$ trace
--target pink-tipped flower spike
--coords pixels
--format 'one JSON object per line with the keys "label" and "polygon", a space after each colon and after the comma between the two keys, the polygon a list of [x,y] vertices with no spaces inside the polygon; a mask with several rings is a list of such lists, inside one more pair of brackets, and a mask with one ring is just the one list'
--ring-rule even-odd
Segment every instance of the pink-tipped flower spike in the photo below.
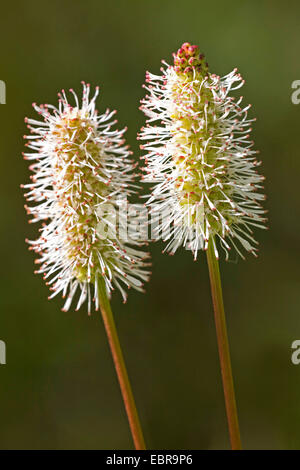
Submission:
{"label": "pink-tipped flower spike", "polygon": [[[264,210],[260,204],[264,197],[260,192],[264,178],[256,171],[260,163],[256,158],[257,151],[253,150],[253,143],[249,136],[253,119],[248,119],[247,115],[250,105],[242,107],[242,98],[236,100],[229,94],[243,85],[244,81],[236,69],[222,78],[209,72],[208,65],[197,47],[185,42],[174,56],[174,64],[170,65],[163,61],[162,75],[146,74],[146,89],[149,93],[142,101],[141,108],[148,118],[146,127],[141,130],[139,139],[146,142],[140,147],[147,152],[144,182],[156,183],[147,204],[156,203],[156,210],[168,208],[172,227],[168,237],[163,237],[169,240],[166,250],[173,254],[180,245],[190,248],[196,260],[198,250],[208,248],[209,239],[213,242],[215,253],[218,258],[218,248],[214,240],[218,239],[221,247],[225,250],[227,260],[232,245],[243,258],[242,248],[256,255],[257,243],[253,236],[252,227],[265,227]],[[161,221],[157,231],[163,231],[164,221]]]}
{"label": "pink-tipped flower spike", "polygon": [[[228,260],[230,250],[233,246],[240,256],[244,257],[241,248],[256,255],[257,243],[251,230],[255,227],[265,228],[265,212],[261,204],[265,197],[261,194],[263,178],[257,171],[258,163],[250,136],[253,119],[248,119],[247,115],[250,105],[242,107],[242,97],[237,100],[229,94],[242,86],[244,81],[236,69],[222,78],[210,72],[204,57],[197,47],[185,42],[174,56],[174,63],[170,65],[163,61],[162,75],[146,74],[146,88],[148,95],[143,99],[141,108],[148,118],[147,124],[141,131],[139,139],[145,142],[141,146],[147,153],[144,181],[155,184],[147,201],[158,229],[156,234],[169,241],[165,249],[173,255],[179,246],[190,248],[196,261],[198,250],[206,250],[209,270],[227,416],[232,449],[241,449],[241,443],[230,357],[218,259],[219,245],[224,249]],[[165,233],[167,225],[170,233]]]}
{"label": "pink-tipped flower spike", "polygon": [[[133,173],[134,165],[130,158],[131,153],[124,141],[124,133],[126,129],[120,131],[111,129],[117,121],[112,119],[115,113],[108,110],[99,116],[94,106],[98,92],[98,86],[93,97],[89,98],[90,86],[83,83],[83,96],[81,105],[73,90],[74,105],[69,104],[65,92],[59,93],[59,104],[58,109],[51,105],[32,105],[43,120],[25,119],[32,135],[26,136],[28,146],[34,153],[24,153],[25,159],[35,161],[29,168],[33,171],[32,182],[24,186],[29,190],[26,195],[26,200],[35,203],[32,207],[26,207],[28,214],[32,215],[31,222],[48,221],[42,227],[40,237],[35,241],[29,241],[32,249],[41,256],[37,261],[41,266],[37,272],[42,274],[53,292],[50,298],[60,293],[67,297],[63,310],[68,310],[75,295],[79,289],[77,309],[88,299],[88,312],[91,312],[91,301],[95,300],[95,310],[99,308],[98,291],[99,279],[103,279],[109,296],[115,286],[120,289],[125,302],[126,294],[122,284],[142,291],[143,281],[147,281],[148,275],[144,268],[147,255],[133,247],[141,244],[129,237],[125,244],[108,226],[112,223],[109,211],[101,210],[109,207],[118,210],[120,199],[125,199],[136,191],[133,182]],[[106,228],[106,236],[99,230],[100,226]]]}
{"label": "pink-tipped flower spike", "polygon": [[24,137],[28,140],[27,147],[34,152],[24,154],[25,159],[35,162],[29,167],[33,171],[32,182],[24,187],[28,189],[26,199],[35,204],[25,209],[33,217],[31,222],[43,222],[39,239],[30,243],[31,248],[41,256],[37,261],[41,266],[37,272],[42,273],[53,292],[52,297],[60,293],[67,297],[63,310],[68,310],[77,291],[77,310],[87,300],[89,314],[94,299],[96,311],[100,308],[113,358],[134,443],[136,449],[145,449],[145,444],[109,300],[111,292],[115,286],[119,288],[125,302],[126,294],[122,284],[142,291],[143,281],[148,281],[146,254],[139,249],[142,242],[137,241],[128,233],[125,240],[121,239],[111,218],[112,211],[119,214],[119,225],[124,225],[124,218],[128,218],[127,223],[131,224],[130,215],[118,210],[120,203],[137,190],[132,181],[134,165],[130,158],[130,152],[123,138],[125,130],[112,130],[116,121],[111,119],[115,113],[108,110],[100,116],[94,107],[99,88],[90,100],[90,86],[83,83],[83,96],[81,105],[72,89],[74,105],[68,102],[65,92],[59,93],[59,104],[57,108],[51,105],[33,106],[43,120],[26,119],[31,135]]}

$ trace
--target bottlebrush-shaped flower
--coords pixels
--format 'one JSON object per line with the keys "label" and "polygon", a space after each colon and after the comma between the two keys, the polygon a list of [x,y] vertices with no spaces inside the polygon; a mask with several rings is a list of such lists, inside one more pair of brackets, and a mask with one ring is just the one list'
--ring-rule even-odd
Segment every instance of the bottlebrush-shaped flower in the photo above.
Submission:
{"label": "bottlebrush-shaped flower", "polygon": [[35,153],[24,153],[24,159],[36,161],[29,168],[35,174],[31,177],[32,183],[25,185],[29,190],[25,197],[36,204],[30,208],[26,206],[27,212],[33,216],[31,222],[48,221],[41,227],[41,234],[38,240],[30,242],[31,248],[41,256],[36,262],[42,264],[37,272],[42,273],[53,291],[50,299],[62,291],[63,297],[68,294],[63,310],[68,310],[76,292],[79,288],[77,309],[88,299],[88,312],[91,312],[91,301],[95,300],[95,309],[99,308],[98,291],[100,279],[104,280],[109,295],[115,286],[119,288],[125,302],[126,296],[124,285],[142,290],[143,281],[148,280],[148,273],[144,270],[147,255],[133,247],[142,243],[132,239],[128,233],[127,243],[119,239],[113,230],[107,230],[111,223],[110,208],[117,210],[120,199],[124,200],[135,191],[132,171],[135,166],[131,161],[129,147],[125,145],[123,135],[126,129],[120,131],[110,129],[117,121],[110,120],[115,113],[108,110],[103,115],[98,115],[95,109],[95,101],[98,94],[98,86],[93,98],[89,100],[90,86],[83,83],[83,95],[81,107],[75,92],[71,90],[75,100],[75,106],[69,105],[65,92],[59,93],[59,108],[49,105],[33,106],[44,121],[25,119],[32,134],[24,137],[28,139],[27,145]]}
{"label": "bottlebrush-shaped flower", "polygon": [[[218,238],[228,257],[228,251],[233,245],[239,254],[243,257],[237,242],[246,250],[255,254],[257,244],[252,235],[252,227],[264,227],[264,211],[260,203],[265,197],[257,191],[262,189],[262,182],[264,178],[257,173],[256,168],[261,163],[256,160],[256,151],[252,149],[254,143],[248,139],[253,119],[247,119],[247,112],[251,105],[241,108],[242,97],[236,101],[228,93],[241,87],[244,82],[236,69],[222,78],[209,72],[207,63],[197,47],[185,42],[174,56],[174,65],[169,65],[163,61],[162,76],[147,73],[145,87],[149,94],[141,102],[141,108],[148,118],[146,127],[142,128],[139,138],[147,142],[140,147],[147,150],[145,182],[156,183],[147,204],[156,203],[153,211],[157,211],[157,218],[168,212],[172,227],[166,239],[170,241],[165,249],[173,254],[180,245],[190,248],[196,260],[198,249],[207,249],[209,238],[213,241],[217,258],[218,252],[214,239]],[[160,234],[165,230],[166,222],[163,217],[157,228]]]}

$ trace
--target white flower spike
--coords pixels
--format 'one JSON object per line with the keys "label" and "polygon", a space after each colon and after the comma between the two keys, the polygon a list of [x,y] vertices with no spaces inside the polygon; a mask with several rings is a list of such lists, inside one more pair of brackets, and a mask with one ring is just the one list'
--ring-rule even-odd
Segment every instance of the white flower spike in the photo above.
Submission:
{"label": "white flower spike", "polygon": [[[241,108],[242,97],[236,101],[234,97],[229,96],[230,92],[241,87],[245,83],[236,69],[222,78],[209,72],[208,65],[197,47],[185,42],[174,56],[174,65],[169,65],[163,61],[162,76],[146,73],[146,89],[149,93],[142,102],[141,109],[148,118],[146,127],[142,128],[139,139],[147,142],[140,147],[146,150],[146,173],[144,180],[155,185],[147,203],[151,206],[154,202],[160,216],[168,208],[172,228],[166,238],[169,242],[166,248],[172,255],[181,244],[192,250],[195,260],[199,249],[207,249],[209,240],[213,243],[215,253],[218,258],[217,246],[214,240],[218,238],[227,258],[232,245],[243,258],[238,242],[246,250],[256,255],[257,244],[252,235],[252,227],[265,227],[264,210],[259,203],[266,198],[260,192],[264,178],[255,169],[261,164],[256,159],[256,151],[252,149],[253,141],[249,140],[250,126],[255,119],[246,119],[250,105]],[[167,221],[163,220],[158,224],[158,232],[163,233]]]}
{"label": "white flower spike", "polygon": [[142,291],[143,281],[148,281],[148,272],[144,269],[148,255],[132,246],[142,244],[127,235],[128,244],[116,236],[110,236],[108,229],[106,238],[98,229],[99,224],[108,227],[111,223],[107,211],[100,211],[107,204],[118,210],[118,202],[136,191],[132,182],[134,177],[132,171],[135,166],[130,159],[131,153],[126,145],[123,136],[126,129],[120,131],[110,129],[117,121],[110,120],[115,113],[108,110],[100,116],[94,106],[98,93],[98,86],[93,97],[89,98],[90,86],[83,82],[83,95],[81,107],[75,92],[71,89],[75,102],[75,106],[69,105],[64,89],[59,96],[59,108],[49,105],[33,106],[44,120],[25,119],[32,135],[24,137],[28,140],[27,146],[35,153],[25,153],[24,158],[35,162],[30,166],[32,183],[22,186],[28,189],[26,200],[35,203],[32,207],[25,206],[28,213],[34,217],[30,222],[44,221],[38,241],[29,241],[31,248],[41,256],[36,262],[41,264],[38,273],[43,273],[53,292],[49,299],[61,292],[63,297],[67,296],[63,311],[68,310],[78,289],[77,310],[87,298],[89,314],[91,310],[91,301],[95,301],[95,310],[99,309],[99,281],[105,280],[106,291],[109,295],[115,286],[119,288],[125,302],[126,294],[122,284]]}

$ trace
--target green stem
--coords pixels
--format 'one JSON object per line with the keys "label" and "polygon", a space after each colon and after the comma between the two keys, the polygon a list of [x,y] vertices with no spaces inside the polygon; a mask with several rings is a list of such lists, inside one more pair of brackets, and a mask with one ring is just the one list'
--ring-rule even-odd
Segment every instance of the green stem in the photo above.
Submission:
{"label": "green stem", "polygon": [[217,337],[218,346],[222,377],[225,401],[230,438],[232,450],[241,450],[241,442],[236,404],[233,379],[232,372],[226,322],[224,308],[222,292],[222,288],[218,260],[216,257],[214,249],[213,240],[210,240],[207,252],[207,259],[209,271],[212,296]]}
{"label": "green stem", "polygon": [[132,436],[136,450],[144,450],[146,449],[142,431],[132,391],[127,372],[117,332],[109,300],[106,291],[104,281],[99,278],[99,299],[101,312],[111,351],[122,394]]}

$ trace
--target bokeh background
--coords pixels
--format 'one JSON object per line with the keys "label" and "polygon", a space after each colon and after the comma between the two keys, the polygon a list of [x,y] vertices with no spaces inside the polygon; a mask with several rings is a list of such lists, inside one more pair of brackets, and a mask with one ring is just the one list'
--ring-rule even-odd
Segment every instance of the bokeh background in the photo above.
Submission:
{"label": "bokeh background", "polygon": [[[33,274],[33,255],[28,251],[23,239],[37,236],[37,226],[28,226],[20,183],[27,181],[29,172],[21,156],[25,129],[24,116],[33,116],[32,102],[55,103],[59,89],[72,87],[79,92],[81,79],[102,87],[99,109],[118,108],[120,126],[128,125],[127,139],[138,158],[140,154],[135,136],[145,119],[139,109],[145,70],[159,72],[161,58],[171,61],[171,55],[185,40],[200,45],[213,71],[223,76],[237,66],[247,82],[242,93],[253,106],[250,116],[259,118],[253,131],[256,145],[262,152],[271,230],[257,233],[261,248],[259,258],[221,264],[226,309],[243,444],[246,449],[300,449],[300,366],[291,364],[291,342],[300,338],[300,284],[299,261],[300,222],[299,180],[300,170],[299,144],[300,107],[291,103],[291,83],[300,77],[299,1],[234,1],[120,0],[50,1],[29,0],[25,2],[7,2],[1,6],[1,77],[7,84],[7,105],[0,105],[1,229],[0,338],[7,343],[7,365],[0,365],[0,449],[133,449],[132,442],[100,314],[88,318],[85,308],[78,312],[61,313],[62,299],[47,300],[48,291],[41,278]],[[127,305],[123,305],[118,292],[113,297],[112,304],[148,447],[154,449],[227,449],[229,445],[206,261],[203,253],[195,264],[189,251],[181,250],[173,257],[161,254],[162,243],[152,244],[153,274],[145,295],[131,291]]]}

